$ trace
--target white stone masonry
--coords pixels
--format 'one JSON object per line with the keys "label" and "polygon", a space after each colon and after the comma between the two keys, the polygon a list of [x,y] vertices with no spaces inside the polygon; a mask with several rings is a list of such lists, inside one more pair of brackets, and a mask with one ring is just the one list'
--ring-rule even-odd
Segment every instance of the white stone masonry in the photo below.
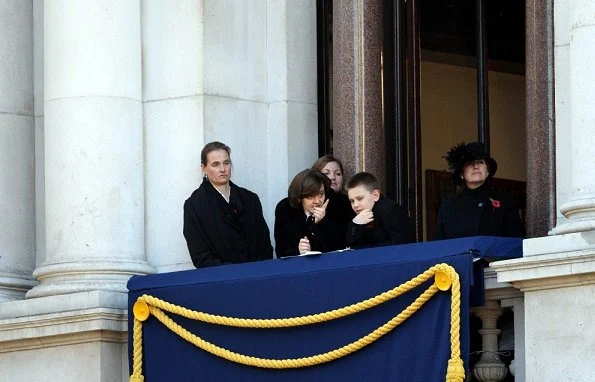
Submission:
{"label": "white stone masonry", "polygon": [[140,3],[131,1],[88,0],[78,1],[57,0],[44,3],[45,144],[46,218],[46,262],[32,274],[41,283],[27,294],[27,298],[95,290],[126,292],[126,281],[131,275],[151,273],[153,269],[145,260],[142,103],[141,94],[141,50]]}
{"label": "white stone masonry", "polygon": [[34,162],[33,74],[33,8],[31,2],[21,1],[0,1],[0,78],[0,302],[23,299],[27,290],[36,285],[31,274],[35,266]]}

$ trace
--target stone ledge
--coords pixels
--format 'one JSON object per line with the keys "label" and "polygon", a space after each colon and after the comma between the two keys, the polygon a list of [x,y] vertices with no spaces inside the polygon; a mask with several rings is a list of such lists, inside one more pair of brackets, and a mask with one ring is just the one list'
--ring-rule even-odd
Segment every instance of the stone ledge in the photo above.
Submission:
{"label": "stone ledge", "polygon": [[127,295],[102,291],[95,291],[66,295],[62,295],[19,301],[0,303],[0,353],[12,351],[100,341],[125,343],[127,336]]}
{"label": "stone ledge", "polygon": [[509,283],[505,282],[499,282],[497,279],[497,275],[495,271],[490,267],[484,269],[485,297],[486,300],[496,300],[513,299],[518,297],[522,297],[522,292],[515,288]]}
{"label": "stone ledge", "polygon": [[523,256],[526,257],[546,255],[548,254],[571,253],[579,251],[583,251],[595,253],[595,231],[590,231],[584,232],[563,234],[529,239],[523,240]]}
{"label": "stone ledge", "polygon": [[92,343],[96,342],[126,344],[128,339],[127,332],[115,332],[103,330],[96,330],[89,332],[81,332],[62,335],[57,335],[44,337],[28,338],[6,341],[0,341],[0,353],[8,353],[18,351],[22,351],[80,344],[87,343]]}
{"label": "stone ledge", "polygon": [[517,259],[507,260],[495,262],[490,265],[496,272],[498,282],[510,282],[515,287],[525,291],[547,289],[553,289],[591,284],[595,284],[595,253],[591,250],[580,250],[578,251],[546,254],[538,256],[534,255]]}
{"label": "stone ledge", "polygon": [[46,314],[67,312],[72,311],[78,311],[97,308],[106,308],[123,310],[127,310],[127,294],[97,290],[93,291],[59,295],[27,299],[27,300],[12,301],[0,303],[0,321],[7,319],[35,316]]}

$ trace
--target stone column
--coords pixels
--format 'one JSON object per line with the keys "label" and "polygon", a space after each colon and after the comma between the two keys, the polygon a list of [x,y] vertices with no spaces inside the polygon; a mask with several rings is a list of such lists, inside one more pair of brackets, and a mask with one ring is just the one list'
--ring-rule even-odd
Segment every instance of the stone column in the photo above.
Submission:
{"label": "stone column", "polygon": [[41,284],[28,292],[27,298],[95,290],[126,292],[126,281],[131,275],[151,273],[153,269],[145,262],[142,98],[141,93],[141,54],[140,1],[86,0],[79,1],[53,0],[44,3],[45,91],[46,261],[33,274]]}
{"label": "stone column", "polygon": [[347,175],[350,176],[359,171],[368,171],[373,173],[381,180],[385,179],[385,165],[384,132],[382,108],[381,64],[381,54],[383,31],[382,0],[333,0],[333,153],[343,161]]}
{"label": "stone column", "polygon": [[182,208],[184,201],[198,187],[200,180],[200,150],[204,144],[203,121],[203,105],[204,101],[203,86],[203,2],[194,0],[178,0],[174,2],[142,0],[141,4],[143,52],[143,89],[145,138],[146,198],[146,246],[147,260],[161,272],[173,271],[188,268],[193,268],[183,234]]}
{"label": "stone column", "polygon": [[[571,172],[570,193],[567,201],[561,206],[560,212],[569,220],[554,228],[553,233],[560,234],[590,231],[595,230],[595,178],[593,174],[593,169],[595,154],[595,146],[593,142],[593,126],[595,126],[595,98],[592,94],[595,83],[595,46],[591,43],[595,37],[595,2],[584,0],[567,3],[569,36],[569,48],[570,98],[566,101],[571,101],[570,126],[570,145],[572,149],[572,157],[570,169],[564,169]],[[555,9],[560,12],[560,7]]]}
{"label": "stone column", "polygon": [[498,382],[505,378],[507,374],[507,367],[500,359],[498,355],[498,337],[501,332],[497,327],[497,320],[502,314],[502,309],[496,301],[486,301],[485,306],[475,309],[474,314],[482,320],[482,329],[478,330],[482,338],[482,348],[483,352],[480,360],[475,366],[473,373],[478,380],[484,382]]}
{"label": "stone column", "polygon": [[1,0],[0,5],[0,73],[0,302],[25,298],[25,292],[36,284],[31,274],[35,266],[34,154],[33,81],[33,10],[31,2],[11,1]]}

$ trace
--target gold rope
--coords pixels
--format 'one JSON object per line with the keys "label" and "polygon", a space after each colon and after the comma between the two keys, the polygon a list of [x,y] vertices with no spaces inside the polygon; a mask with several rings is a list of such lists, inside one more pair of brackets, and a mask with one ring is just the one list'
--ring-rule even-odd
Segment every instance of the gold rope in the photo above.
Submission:
{"label": "gold rope", "polygon": [[[273,368],[277,369],[307,367],[332,361],[352,353],[374,342],[403,322],[414,313],[439,290],[445,291],[451,288],[451,358],[448,362],[446,382],[462,382],[464,378],[464,370],[460,354],[460,284],[458,275],[452,267],[446,264],[437,264],[418,276],[388,291],[366,300],[349,306],[327,312],[298,317],[274,319],[249,319],[220,316],[190,310],[147,295],[140,296],[134,306],[135,330],[137,323],[142,328],[142,322],[152,314],[167,327],[185,340],[210,353],[231,361],[246,365],[264,368]],[[191,333],[173,321],[163,310],[188,318],[214,324],[239,327],[266,328],[291,327],[323,322],[347,316],[371,308],[396,297],[425,282],[434,275],[436,281],[412,303],[394,318],[367,335],[343,347],[313,356],[293,359],[270,359],[247,356],[233,352],[210,343]],[[134,330],[134,349],[133,372],[129,382],[142,381],[142,341],[136,337],[142,337],[142,332]]]}

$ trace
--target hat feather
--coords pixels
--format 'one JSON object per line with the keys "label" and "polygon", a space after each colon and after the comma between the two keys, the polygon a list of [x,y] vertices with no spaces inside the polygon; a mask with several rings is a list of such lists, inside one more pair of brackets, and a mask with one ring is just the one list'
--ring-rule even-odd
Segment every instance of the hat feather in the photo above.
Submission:
{"label": "hat feather", "polygon": [[464,142],[452,147],[443,158],[445,158],[448,164],[449,169],[453,171],[459,169],[467,162],[470,155],[469,151],[466,144]]}

